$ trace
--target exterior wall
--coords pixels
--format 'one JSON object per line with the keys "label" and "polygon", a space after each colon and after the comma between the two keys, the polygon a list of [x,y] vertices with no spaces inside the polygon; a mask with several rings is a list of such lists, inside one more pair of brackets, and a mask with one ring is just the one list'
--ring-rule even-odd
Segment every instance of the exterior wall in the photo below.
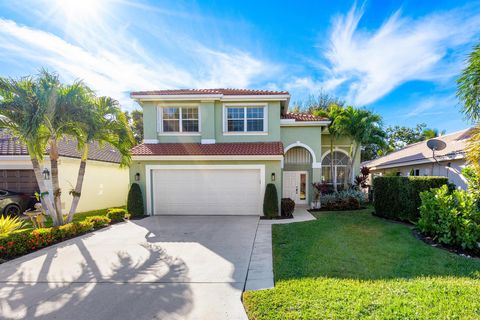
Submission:
{"label": "exterior wall", "polygon": [[[280,201],[282,193],[281,194],[282,186],[282,176],[281,161],[269,160],[253,160],[231,161],[226,160],[222,161],[172,161],[133,161],[130,167],[130,183],[138,183],[141,189],[145,205],[145,209],[147,207],[146,202],[146,171],[145,166],[148,165],[223,165],[233,165],[252,164],[250,165],[258,164],[265,165],[265,184],[274,183],[277,189],[279,200]],[[135,181],[135,173],[140,173],[140,181]],[[275,173],[275,181],[271,181],[271,177],[272,173]]]}
{"label": "exterior wall", "polygon": [[[412,169],[413,170],[419,170],[419,176],[443,176],[448,177],[450,183],[454,183],[457,187],[461,187],[463,189],[467,189],[468,185],[466,180],[461,173],[461,171],[466,165],[466,161],[462,159],[457,160],[445,161],[440,162],[441,166],[436,163],[430,163],[413,165],[383,169],[379,169],[371,170],[371,174],[379,174],[383,175],[388,174],[395,174],[400,171],[401,176],[409,176]],[[448,163],[450,163],[450,167],[448,167]]]}
{"label": "exterior wall", "polygon": [[[95,161],[87,161],[87,163],[82,192],[77,212],[81,212],[125,205],[129,188],[128,180],[129,172],[128,168],[119,168],[118,164]],[[64,208],[64,212],[68,212],[72,201],[72,197],[69,193],[76,183],[80,159],[61,158],[59,166],[60,187],[62,191],[62,208]]]}
{"label": "exterior wall", "polygon": [[[118,164],[89,160],[87,163],[82,192],[79,204],[77,208],[77,212],[81,212],[125,205],[129,186],[129,172],[128,168],[121,169]],[[68,193],[76,184],[80,160],[71,158],[60,157],[59,162],[59,177],[60,187],[62,191],[62,207],[67,214],[72,201],[72,196]],[[28,157],[19,157],[15,160],[6,160],[0,159],[0,169],[33,169],[31,162]],[[45,159],[40,165],[42,169],[47,168],[51,172],[49,159]],[[52,191],[51,179],[46,181],[47,187]]]}
{"label": "exterior wall", "polygon": [[[216,142],[248,142],[271,141],[280,141],[280,102],[265,102],[259,101],[254,103],[263,103],[267,105],[267,120],[268,132],[264,134],[224,134],[223,129],[223,110],[224,102],[218,101],[184,101],[180,102],[141,102],[143,108],[144,116],[144,136],[146,140],[157,140],[161,143],[200,143],[202,139],[216,139]],[[198,105],[200,113],[200,133],[178,134],[169,134],[165,135],[157,132],[158,108],[161,104],[171,106],[184,106],[187,104],[193,104]],[[241,106],[242,102],[234,102],[230,103],[224,103],[229,105],[237,105]],[[252,104],[252,102],[246,102],[242,105],[247,105]]]}

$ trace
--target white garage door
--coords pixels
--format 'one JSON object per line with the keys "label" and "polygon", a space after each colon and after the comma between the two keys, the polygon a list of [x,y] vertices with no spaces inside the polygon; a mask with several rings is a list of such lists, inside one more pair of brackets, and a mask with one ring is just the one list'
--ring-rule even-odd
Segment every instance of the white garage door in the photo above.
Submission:
{"label": "white garage door", "polygon": [[176,169],[172,169],[161,169],[152,171],[153,213],[163,215],[259,215],[261,211],[262,200],[261,169]]}

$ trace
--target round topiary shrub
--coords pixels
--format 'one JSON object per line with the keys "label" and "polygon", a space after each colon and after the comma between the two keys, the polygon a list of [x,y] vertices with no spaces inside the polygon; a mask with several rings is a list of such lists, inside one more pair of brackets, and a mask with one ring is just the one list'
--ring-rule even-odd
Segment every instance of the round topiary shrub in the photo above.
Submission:
{"label": "round topiary shrub", "polygon": [[266,187],[263,206],[263,212],[265,216],[266,217],[271,219],[277,216],[279,211],[277,190],[275,185],[271,183],[269,183]]}
{"label": "round topiary shrub", "polygon": [[134,217],[140,217],[144,215],[144,206],[142,193],[140,187],[137,183],[132,183],[131,187],[128,194],[127,205],[127,211]]}

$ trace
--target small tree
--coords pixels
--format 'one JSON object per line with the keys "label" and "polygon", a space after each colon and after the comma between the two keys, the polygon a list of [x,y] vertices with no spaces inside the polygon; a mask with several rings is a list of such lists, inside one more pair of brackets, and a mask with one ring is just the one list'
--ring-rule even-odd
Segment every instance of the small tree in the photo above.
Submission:
{"label": "small tree", "polygon": [[263,206],[263,212],[266,217],[271,219],[277,216],[279,211],[277,190],[275,185],[271,183],[269,183],[266,187]]}
{"label": "small tree", "polygon": [[137,183],[133,183],[129,191],[127,202],[127,210],[131,215],[135,217],[139,217],[144,215],[144,206],[142,194],[141,190],[138,184]]}

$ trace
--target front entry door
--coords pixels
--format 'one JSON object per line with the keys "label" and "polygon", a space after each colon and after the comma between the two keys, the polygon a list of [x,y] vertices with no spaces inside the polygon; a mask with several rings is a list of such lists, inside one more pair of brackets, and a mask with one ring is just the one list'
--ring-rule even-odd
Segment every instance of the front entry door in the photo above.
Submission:
{"label": "front entry door", "polygon": [[308,173],[305,171],[284,171],[283,176],[283,197],[292,199],[296,204],[307,204],[308,184]]}

